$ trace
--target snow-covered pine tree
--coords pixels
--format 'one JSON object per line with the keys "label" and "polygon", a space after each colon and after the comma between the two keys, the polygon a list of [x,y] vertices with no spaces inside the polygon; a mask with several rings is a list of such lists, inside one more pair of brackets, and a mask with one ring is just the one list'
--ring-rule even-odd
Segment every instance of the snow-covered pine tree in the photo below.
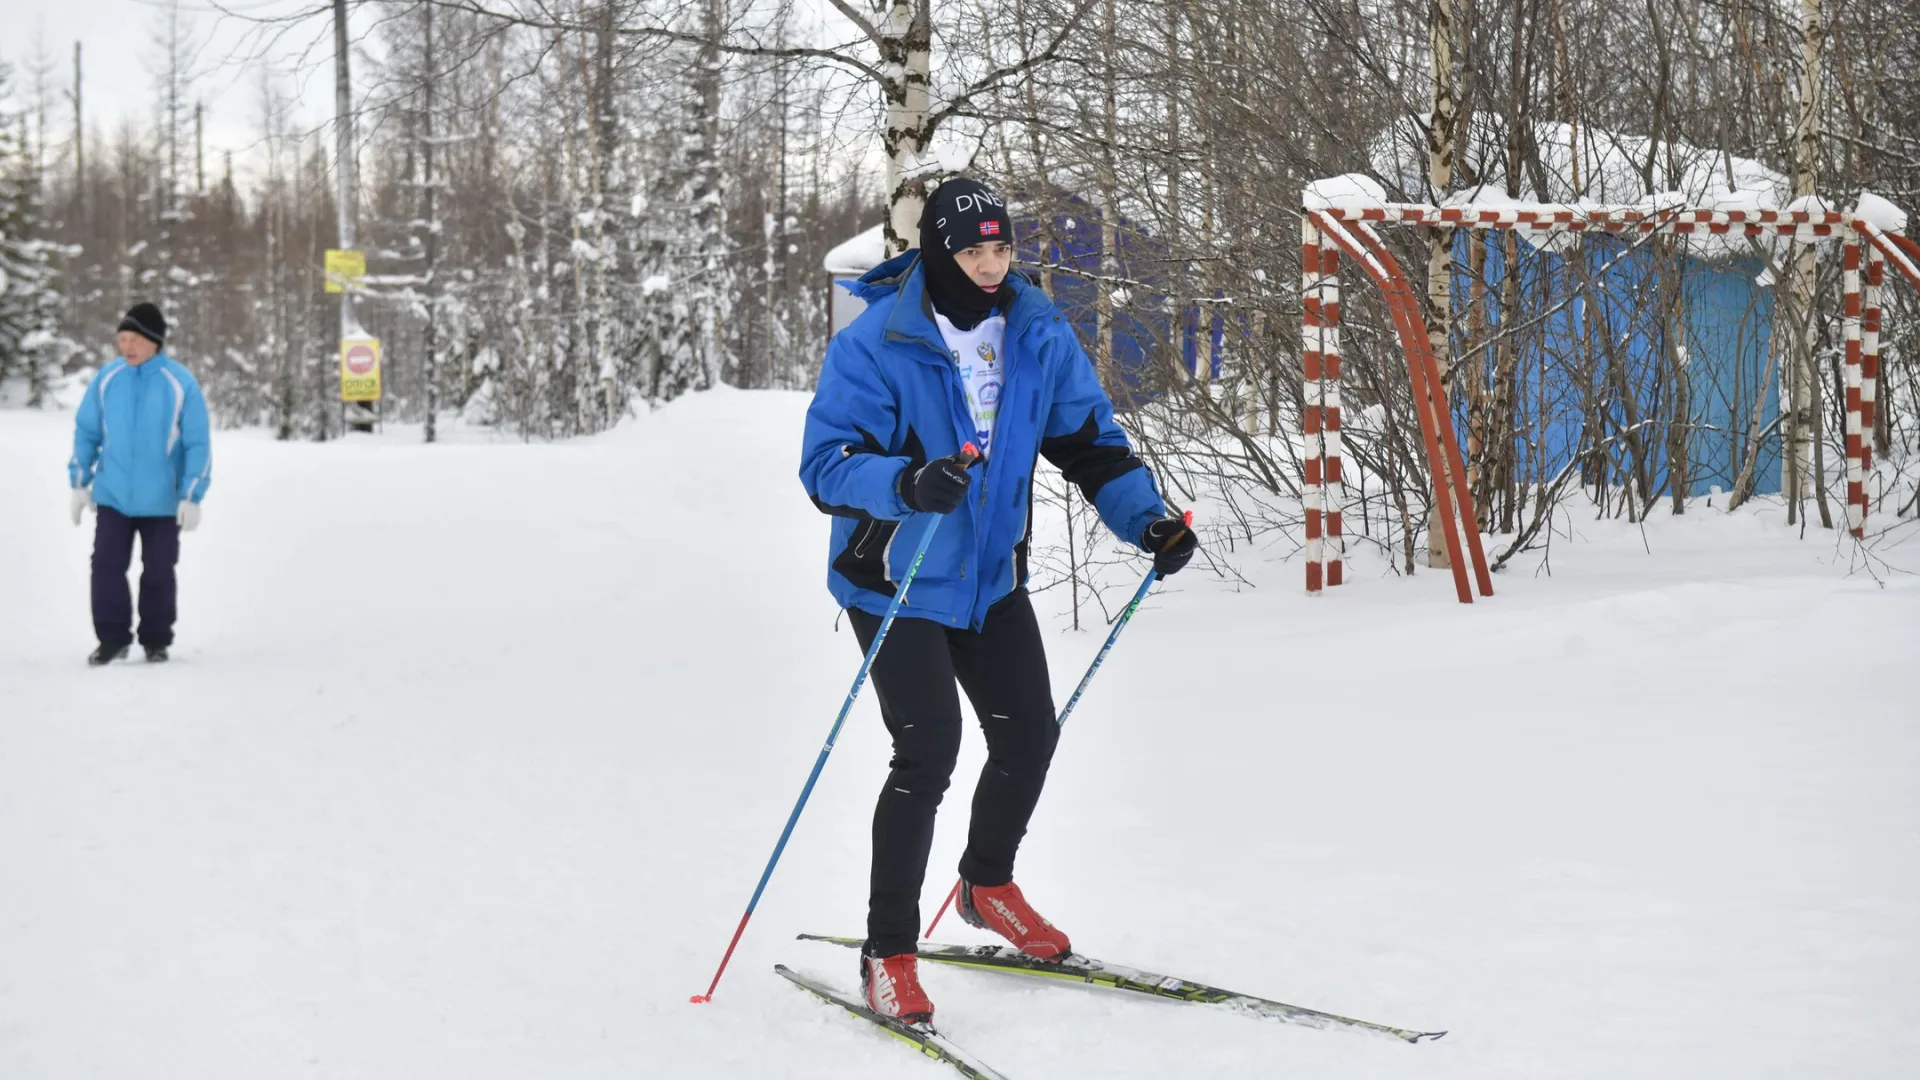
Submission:
{"label": "snow-covered pine tree", "polygon": [[56,325],[58,296],[54,282],[53,243],[47,239],[39,198],[40,178],[27,146],[25,118],[13,100],[11,70],[0,62],[0,384],[14,382],[24,386],[27,405],[44,405],[59,361],[59,338]]}
{"label": "snow-covered pine tree", "polygon": [[675,125],[674,154],[657,176],[659,190],[644,218],[636,222],[645,238],[639,274],[640,306],[652,345],[643,377],[646,397],[663,402],[690,390],[710,388],[724,380],[732,366],[725,338],[739,284],[727,239],[727,180],[722,171],[724,38],[727,14],[723,0],[703,0],[690,27],[700,44],[677,50],[684,90],[677,104],[662,112],[662,118]]}

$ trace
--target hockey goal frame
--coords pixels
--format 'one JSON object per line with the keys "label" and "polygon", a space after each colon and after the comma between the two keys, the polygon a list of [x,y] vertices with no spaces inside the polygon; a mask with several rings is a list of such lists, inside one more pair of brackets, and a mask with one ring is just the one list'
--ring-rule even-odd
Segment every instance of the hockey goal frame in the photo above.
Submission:
{"label": "hockey goal frame", "polygon": [[1843,241],[1843,321],[1845,337],[1847,524],[1854,538],[1863,536],[1867,507],[1865,477],[1870,470],[1880,368],[1881,294],[1888,264],[1920,291],[1920,243],[1850,213],[1811,210],[1607,207],[1535,204],[1443,207],[1413,203],[1319,205],[1309,192],[1302,197],[1303,407],[1306,586],[1310,596],[1344,583],[1343,485],[1339,334],[1341,323],[1339,260],[1343,252],[1382,290],[1406,361],[1434,487],[1435,531],[1444,535],[1459,602],[1473,603],[1467,563],[1482,597],[1494,594],[1466,483],[1465,467],[1418,294],[1375,226],[1410,225],[1542,233],[1697,234],[1787,237],[1799,243]]}

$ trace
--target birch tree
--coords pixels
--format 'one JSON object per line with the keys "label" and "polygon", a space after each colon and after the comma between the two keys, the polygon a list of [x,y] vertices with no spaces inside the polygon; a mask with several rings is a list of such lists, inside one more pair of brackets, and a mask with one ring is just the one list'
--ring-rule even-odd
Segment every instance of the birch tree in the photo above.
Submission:
{"label": "birch tree", "polygon": [[[1788,501],[1788,522],[1793,524],[1813,481],[1811,477],[1819,384],[1812,356],[1817,332],[1814,314],[1817,254],[1813,243],[1796,243],[1791,272],[1783,288],[1786,302],[1777,306],[1775,334],[1788,352],[1782,396],[1786,398],[1784,494]],[[1826,36],[1821,0],[1801,0],[1801,67],[1792,174],[1795,199],[1816,195],[1821,131],[1822,54]]]}
{"label": "birch tree", "polygon": [[[1458,143],[1456,125],[1459,109],[1453,48],[1456,35],[1454,0],[1430,0],[1429,35],[1429,60],[1432,78],[1432,103],[1428,132],[1428,181],[1436,202],[1443,199],[1451,188]],[[1429,305],[1429,343],[1440,369],[1440,385],[1432,388],[1431,409],[1448,409],[1453,374],[1451,277],[1453,272],[1452,249],[1454,231],[1446,226],[1431,229],[1427,277]],[[1428,534],[1429,567],[1448,568],[1451,564],[1440,522],[1430,519]],[[1443,467],[1434,471],[1430,481],[1436,489],[1451,482]],[[1440,499],[1430,500],[1434,515],[1439,513]],[[1429,408],[1428,403],[1417,403],[1417,408]]]}

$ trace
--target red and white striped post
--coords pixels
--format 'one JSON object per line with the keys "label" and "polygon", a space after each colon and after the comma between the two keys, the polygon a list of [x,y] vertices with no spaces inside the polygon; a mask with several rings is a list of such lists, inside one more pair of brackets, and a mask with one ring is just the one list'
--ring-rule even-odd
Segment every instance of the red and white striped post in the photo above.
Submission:
{"label": "red and white striped post", "polygon": [[1325,502],[1323,433],[1320,395],[1324,371],[1323,354],[1324,344],[1321,293],[1321,235],[1309,216],[1302,215],[1303,390],[1302,431],[1304,437],[1303,488],[1302,496],[1305,519],[1306,585],[1308,595],[1319,596],[1325,582],[1324,545],[1322,512]]}
{"label": "red and white striped post", "polygon": [[1843,322],[1845,339],[1844,376],[1846,419],[1845,431],[1847,508],[1848,529],[1856,538],[1863,535],[1866,506],[1862,422],[1861,247],[1857,240],[1849,238],[1843,249]]}
{"label": "red and white striped post", "polygon": [[1326,567],[1326,586],[1343,585],[1344,546],[1343,523],[1344,504],[1340,330],[1342,319],[1342,306],[1338,273],[1339,251],[1335,245],[1322,244],[1321,252],[1322,390],[1320,397],[1324,460],[1323,485],[1323,561]]}

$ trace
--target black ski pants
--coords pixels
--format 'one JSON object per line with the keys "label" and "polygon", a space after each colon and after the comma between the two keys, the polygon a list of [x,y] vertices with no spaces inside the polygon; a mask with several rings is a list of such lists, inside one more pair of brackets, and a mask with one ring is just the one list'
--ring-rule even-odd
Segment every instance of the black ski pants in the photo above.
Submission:
{"label": "black ski pants", "polygon": [[[979,632],[909,617],[896,618],[871,670],[871,681],[894,746],[890,771],[874,815],[867,952],[882,956],[914,951],[920,929],[919,902],[931,846],[936,815],[957,760],[964,725],[956,685],[965,690],[984,731],[989,756],[974,791],[968,841],[958,869],[974,885],[1002,885],[1012,880],[1015,856],[1040,795],[1059,735],[1041,632],[1027,593],[1022,588],[992,606]],[[869,648],[883,620],[868,613],[849,609],[848,615],[863,650]]]}
{"label": "black ski pants", "polygon": [[180,551],[180,527],[174,516],[152,517],[129,517],[110,507],[98,505],[91,568],[92,617],[98,642],[116,648],[133,642],[134,603],[127,578],[136,536],[139,540],[143,564],[139,593],[139,642],[146,647],[172,645],[177,601],[175,569]]}

